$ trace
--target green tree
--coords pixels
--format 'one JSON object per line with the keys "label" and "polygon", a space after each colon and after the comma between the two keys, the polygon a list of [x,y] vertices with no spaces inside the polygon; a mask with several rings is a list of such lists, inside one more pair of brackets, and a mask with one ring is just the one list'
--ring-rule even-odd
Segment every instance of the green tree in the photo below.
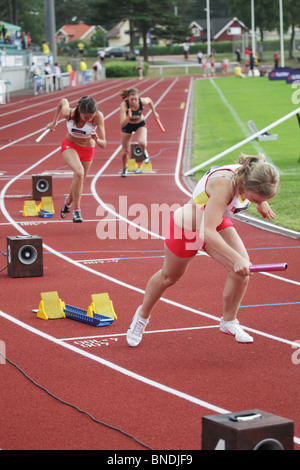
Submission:
{"label": "green tree", "polygon": [[[260,59],[262,59],[263,53],[263,49],[264,31],[268,30],[271,31],[277,28],[279,23],[279,5],[278,1],[270,0],[254,0],[255,14],[255,28],[259,28],[260,36],[259,51]],[[243,21],[248,28],[251,29],[251,1],[246,2],[243,0],[228,0],[229,12],[233,15],[237,16],[241,21]]]}
{"label": "green tree", "polygon": [[295,37],[295,28],[300,26],[300,0],[283,0],[284,24],[286,31],[290,25],[291,27],[291,35],[289,49],[289,58],[293,58],[294,43]]}
{"label": "green tree", "polygon": [[23,31],[30,32],[33,43],[41,44],[44,36],[44,19],[43,0],[32,0],[29,2],[26,0],[0,0],[1,19],[21,27]]}
{"label": "green tree", "polygon": [[[55,0],[55,10],[56,24],[57,30],[64,25],[69,24],[77,24],[80,20],[87,24],[95,25],[95,18],[89,13],[89,9],[86,1],[78,0]],[[88,22],[90,18],[92,22]]]}
{"label": "green tree", "polygon": [[143,38],[143,51],[144,59],[148,60],[147,37],[148,31],[153,32],[153,37],[181,41],[188,35],[188,27],[180,25],[179,17],[175,15],[174,4],[173,0],[89,0],[89,9],[93,15],[94,21],[107,25],[107,24],[114,25],[122,19],[126,18],[130,21],[129,40],[131,50],[134,46],[134,36],[137,34]]}

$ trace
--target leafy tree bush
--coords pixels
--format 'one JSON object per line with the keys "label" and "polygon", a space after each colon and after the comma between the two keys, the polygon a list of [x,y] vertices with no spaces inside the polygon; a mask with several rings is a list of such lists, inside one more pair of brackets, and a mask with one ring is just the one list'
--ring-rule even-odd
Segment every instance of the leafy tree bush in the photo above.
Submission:
{"label": "leafy tree bush", "polygon": [[[137,61],[112,61],[105,64],[106,72],[106,78],[110,78],[131,77],[138,77]],[[144,70],[143,75],[146,76],[148,71],[149,66],[148,63],[144,62]]]}

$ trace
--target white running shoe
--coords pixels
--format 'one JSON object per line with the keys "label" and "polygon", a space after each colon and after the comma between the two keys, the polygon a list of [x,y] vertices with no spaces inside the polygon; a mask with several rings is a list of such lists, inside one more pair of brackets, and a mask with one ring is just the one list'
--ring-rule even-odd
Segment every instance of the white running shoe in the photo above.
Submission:
{"label": "white running shoe", "polygon": [[146,149],[144,151],[144,161],[146,164],[149,163],[150,159],[149,155]]}
{"label": "white running shoe", "polygon": [[79,223],[83,222],[83,220],[81,214],[81,210],[79,209],[77,209],[73,211],[73,217],[72,219],[74,223]]}
{"label": "white running shoe", "polygon": [[240,343],[252,343],[253,341],[253,337],[252,337],[242,329],[239,325],[239,321],[236,319],[232,321],[224,321],[222,317],[221,319],[220,326],[220,331],[226,334],[229,334],[235,336],[235,339]]}
{"label": "white running shoe", "polygon": [[129,346],[134,347],[138,346],[142,339],[142,336],[147,325],[149,321],[149,319],[144,319],[139,315],[140,306],[137,310],[133,318],[130,326],[127,332],[126,338],[129,345]]}

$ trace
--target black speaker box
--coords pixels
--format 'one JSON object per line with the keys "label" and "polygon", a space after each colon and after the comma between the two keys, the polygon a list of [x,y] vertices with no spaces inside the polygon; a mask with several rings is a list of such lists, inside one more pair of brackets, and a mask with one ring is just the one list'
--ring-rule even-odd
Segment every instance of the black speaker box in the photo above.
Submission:
{"label": "black speaker box", "polygon": [[17,236],[7,237],[7,251],[8,275],[15,278],[22,277],[39,277],[43,276],[43,258],[42,239],[37,236],[24,236],[21,235]]}
{"label": "black speaker box", "polygon": [[294,424],[291,420],[255,409],[240,412],[217,415],[207,416],[202,418],[202,450],[294,450],[294,445],[293,440]]}
{"label": "black speaker box", "polygon": [[144,154],[141,149],[137,142],[133,143],[131,143],[131,158],[135,159],[137,163],[138,162],[142,162],[144,159]]}
{"label": "black speaker box", "polygon": [[48,197],[52,196],[52,175],[32,175],[32,194],[33,200],[40,200],[42,196],[43,197]]}

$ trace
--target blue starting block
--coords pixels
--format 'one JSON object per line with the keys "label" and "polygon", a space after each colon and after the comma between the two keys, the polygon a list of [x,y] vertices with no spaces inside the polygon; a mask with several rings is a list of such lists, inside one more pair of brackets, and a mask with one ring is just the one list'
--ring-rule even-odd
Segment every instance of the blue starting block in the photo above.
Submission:
{"label": "blue starting block", "polygon": [[65,304],[64,312],[66,317],[67,318],[97,327],[105,326],[109,326],[115,319],[111,317],[107,317],[103,315],[94,313],[92,316],[87,315],[87,311],[70,305]]}
{"label": "blue starting block", "polygon": [[38,216],[44,218],[49,218],[53,216],[53,213],[45,210],[41,210],[38,212]]}

